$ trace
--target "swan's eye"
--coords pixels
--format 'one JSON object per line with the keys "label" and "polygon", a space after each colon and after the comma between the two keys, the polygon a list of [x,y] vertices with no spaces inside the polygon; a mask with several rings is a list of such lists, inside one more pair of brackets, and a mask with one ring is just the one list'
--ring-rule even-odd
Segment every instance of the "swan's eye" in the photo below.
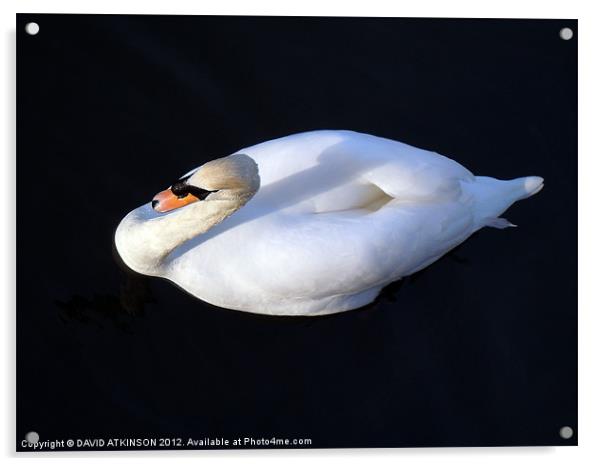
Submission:
{"label": "swan's eye", "polygon": [[172,192],[178,199],[182,199],[188,195],[189,193],[187,186],[184,182],[178,182],[173,184],[170,188]]}

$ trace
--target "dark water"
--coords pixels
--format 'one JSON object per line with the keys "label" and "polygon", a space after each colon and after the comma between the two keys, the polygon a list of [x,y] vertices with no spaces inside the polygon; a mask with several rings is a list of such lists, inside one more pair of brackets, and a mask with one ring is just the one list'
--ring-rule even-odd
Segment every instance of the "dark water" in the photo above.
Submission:
{"label": "dark water", "polygon": [[[17,442],[33,429],[44,439],[131,437],[312,438],[314,447],[576,444],[558,437],[559,428],[568,424],[577,432],[576,391],[576,40],[562,41],[557,34],[561,27],[577,28],[576,21],[448,20],[71,16],[26,14],[18,17],[18,320]],[[324,318],[272,318],[216,308],[194,299],[166,281],[127,273],[113,252],[112,234],[120,219],[191,168],[251,144],[292,133],[321,128],[346,128],[396,139],[452,157],[477,174],[508,178],[527,175],[543,175],[547,185],[541,193],[512,207],[506,216],[520,228],[501,231],[485,229],[421,273],[389,286],[374,304],[362,309]],[[41,24],[38,36],[25,36],[23,25],[32,19]]]}

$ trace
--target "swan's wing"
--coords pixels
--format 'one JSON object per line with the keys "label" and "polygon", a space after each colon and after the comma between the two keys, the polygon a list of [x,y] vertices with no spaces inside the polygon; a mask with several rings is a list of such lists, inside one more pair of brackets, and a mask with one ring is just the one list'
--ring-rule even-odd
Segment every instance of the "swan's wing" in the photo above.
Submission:
{"label": "swan's wing", "polygon": [[335,131],[325,130],[298,134],[270,141],[241,150],[255,159],[258,164],[262,186],[257,196],[257,201],[288,208],[294,207],[298,210],[318,212],[344,210],[363,207],[371,203],[384,193],[391,198],[409,201],[424,201],[447,200],[458,197],[461,193],[459,181],[473,179],[473,174],[453,160],[435,153],[419,149],[396,141],[350,131]]}

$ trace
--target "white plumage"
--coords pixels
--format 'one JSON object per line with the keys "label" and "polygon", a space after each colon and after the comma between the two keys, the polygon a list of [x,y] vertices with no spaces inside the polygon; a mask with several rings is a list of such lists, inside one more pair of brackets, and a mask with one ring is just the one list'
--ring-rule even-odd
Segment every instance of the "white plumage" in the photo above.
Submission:
{"label": "white plumage", "polygon": [[[198,179],[204,189],[219,190],[203,200],[164,214],[157,214],[148,203],[130,213],[118,227],[115,240],[119,253],[128,265],[139,272],[167,278],[198,298],[221,307],[263,314],[284,315],[321,315],[353,309],[372,302],[385,285],[424,268],[484,226],[505,227],[512,224],[498,217],[513,203],[538,192],[544,186],[542,177],[529,177],[506,181],[476,176],[451,159],[395,141],[349,131],[314,131],[273,140],[240,150],[236,154],[246,154],[258,165],[260,189],[247,201],[252,194],[220,216],[215,213],[233,197],[209,179],[210,169],[203,166],[193,172],[190,182]],[[253,161],[232,155],[240,166]]]}

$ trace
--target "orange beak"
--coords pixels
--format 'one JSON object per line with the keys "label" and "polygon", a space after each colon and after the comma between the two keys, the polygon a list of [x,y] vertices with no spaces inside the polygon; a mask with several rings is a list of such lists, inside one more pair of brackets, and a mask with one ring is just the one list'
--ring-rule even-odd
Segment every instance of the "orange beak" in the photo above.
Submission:
{"label": "orange beak", "polygon": [[178,197],[169,189],[166,190],[162,191],[155,196],[152,201],[152,206],[155,211],[163,213],[188,205],[199,200],[196,196],[189,194],[183,197]]}

